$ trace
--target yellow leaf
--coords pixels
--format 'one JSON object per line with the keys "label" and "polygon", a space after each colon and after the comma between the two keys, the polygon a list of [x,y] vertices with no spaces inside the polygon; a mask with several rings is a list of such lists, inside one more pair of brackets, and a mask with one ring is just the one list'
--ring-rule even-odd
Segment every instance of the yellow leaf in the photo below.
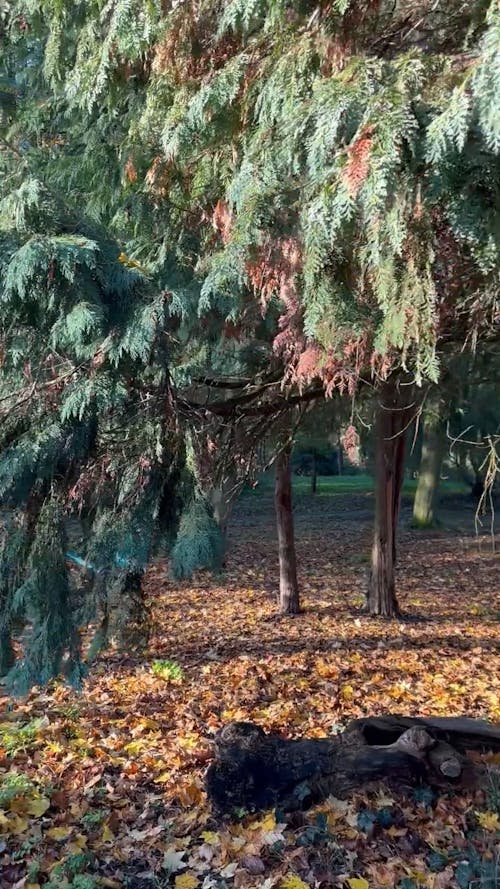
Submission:
{"label": "yellow leaf", "polygon": [[45,834],[45,836],[56,840],[63,840],[67,838],[72,832],[72,826],[62,826],[60,827],[55,827],[49,830]]}
{"label": "yellow leaf", "polygon": [[477,817],[479,823],[484,830],[491,832],[495,832],[500,830],[500,821],[498,813],[488,812],[476,812]]}
{"label": "yellow leaf", "polygon": [[28,821],[16,815],[13,818],[9,819],[9,832],[14,835],[19,835],[24,833],[28,828]]}
{"label": "yellow leaf", "polygon": [[171,776],[171,772],[167,771],[161,774],[154,779],[154,783],[164,783],[168,782]]}
{"label": "yellow leaf", "polygon": [[352,698],[354,694],[354,690],[352,686],[350,685],[344,685],[341,690],[341,694],[344,699],[348,700],[352,699]]}
{"label": "yellow leaf", "polygon": [[38,817],[44,814],[50,806],[50,800],[45,797],[36,797],[29,801],[29,803],[26,807],[27,813],[32,815]]}
{"label": "yellow leaf", "polygon": [[135,740],[125,745],[123,749],[128,753],[136,754],[141,751],[144,747],[144,740]]}
{"label": "yellow leaf", "polygon": [[211,845],[215,845],[219,844],[220,840],[219,834],[215,832],[211,831],[203,831],[201,836],[207,844]]}
{"label": "yellow leaf", "polygon": [[352,877],[354,878],[349,878],[347,882],[348,882],[350,889],[369,889],[369,883],[366,879],[362,878]]}
{"label": "yellow leaf", "polygon": [[280,886],[284,889],[309,889],[308,884],[305,883],[301,878],[294,874],[289,874],[281,879]]}
{"label": "yellow leaf", "polygon": [[115,836],[107,824],[105,824],[102,833],[101,838],[102,842],[112,842],[115,838]]}
{"label": "yellow leaf", "polygon": [[81,834],[77,834],[73,840],[65,846],[65,851],[69,854],[78,854],[86,847],[87,843],[87,837]]}
{"label": "yellow leaf", "polygon": [[182,874],[178,874],[175,878],[175,889],[195,889],[198,885],[198,878],[193,874],[186,873]]}
{"label": "yellow leaf", "polygon": [[270,812],[264,819],[256,821],[251,822],[248,826],[249,829],[253,831],[254,830],[271,831],[276,827],[276,821],[274,813]]}

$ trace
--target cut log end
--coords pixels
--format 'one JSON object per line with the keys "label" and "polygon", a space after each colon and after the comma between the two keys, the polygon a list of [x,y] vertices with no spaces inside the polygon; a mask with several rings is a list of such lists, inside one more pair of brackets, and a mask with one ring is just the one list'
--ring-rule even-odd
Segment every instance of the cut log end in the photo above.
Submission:
{"label": "cut log end", "polygon": [[458,759],[454,758],[444,760],[439,767],[441,772],[445,777],[452,778],[456,778],[460,776],[462,772],[462,768],[460,763]]}

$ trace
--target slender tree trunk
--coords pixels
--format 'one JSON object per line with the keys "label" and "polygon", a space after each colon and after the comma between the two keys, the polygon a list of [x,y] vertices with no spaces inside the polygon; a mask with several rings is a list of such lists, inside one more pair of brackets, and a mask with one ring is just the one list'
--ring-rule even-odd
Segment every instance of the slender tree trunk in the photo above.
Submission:
{"label": "slender tree trunk", "polygon": [[337,463],[338,463],[338,475],[341,476],[343,475],[343,449],[340,432],[339,431],[338,438]]}
{"label": "slender tree trunk", "polygon": [[279,605],[281,614],[295,614],[300,611],[299,594],[297,578],[292,501],[291,466],[290,459],[292,447],[288,446],[279,455],[276,462],[275,504],[279,553],[279,566],[280,582]]}
{"label": "slender tree trunk", "polygon": [[409,386],[402,397],[395,382],[389,381],[382,387],[377,413],[376,472],[375,495],[375,524],[370,576],[367,599],[367,609],[371,615],[391,617],[399,615],[399,607],[395,592],[396,534],[404,472],[406,428],[411,420],[413,410],[408,406]]}
{"label": "slender tree trunk", "polygon": [[413,521],[416,526],[422,528],[434,526],[436,505],[444,447],[444,437],[445,429],[443,411],[444,406],[441,400],[439,391],[436,387],[429,395],[424,409],[422,451],[419,470],[418,482],[415,496],[413,512]]}
{"label": "slender tree trunk", "polygon": [[209,498],[213,509],[213,517],[225,538],[226,536],[228,523],[234,502],[234,490],[235,484],[234,480],[228,480],[219,487],[212,489],[209,494]]}
{"label": "slender tree trunk", "polygon": [[314,452],[312,455],[312,465],[311,486],[311,490],[312,494],[315,494],[317,490],[317,462],[316,455]]}

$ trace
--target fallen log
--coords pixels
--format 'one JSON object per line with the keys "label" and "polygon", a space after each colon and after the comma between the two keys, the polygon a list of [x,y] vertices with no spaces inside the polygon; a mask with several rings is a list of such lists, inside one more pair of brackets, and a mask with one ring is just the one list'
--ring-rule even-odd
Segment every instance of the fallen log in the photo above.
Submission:
{"label": "fallen log", "polygon": [[234,815],[238,810],[257,811],[277,806],[283,811],[292,811],[312,805],[331,795],[342,798],[361,786],[381,781],[400,789],[409,788],[421,782],[436,786],[471,786],[478,778],[477,770],[464,752],[471,749],[500,749],[500,727],[476,720],[464,719],[412,718],[389,716],[356,720],[350,723],[342,734],[319,739],[287,740],[277,735],[267,734],[254,723],[237,722],[226,725],[217,734],[214,741],[215,757],[206,774],[207,793],[215,814],[219,816]]}

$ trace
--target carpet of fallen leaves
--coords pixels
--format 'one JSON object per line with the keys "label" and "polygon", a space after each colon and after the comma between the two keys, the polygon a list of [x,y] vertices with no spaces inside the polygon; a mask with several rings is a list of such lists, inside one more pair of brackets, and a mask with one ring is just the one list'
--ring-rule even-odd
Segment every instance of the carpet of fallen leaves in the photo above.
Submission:
{"label": "carpet of fallen leaves", "polygon": [[494,889],[500,885],[499,843],[500,783],[496,775],[500,757],[490,755],[491,787],[485,791],[435,796],[426,786],[400,799],[383,788],[345,801],[334,800],[282,824],[271,811],[224,827],[213,822],[203,789],[203,773],[211,757],[210,736],[227,720],[248,719],[289,736],[318,736],[337,730],[352,717],[392,712],[410,715],[470,715],[500,721],[499,600],[495,557],[486,539],[475,539],[470,521],[468,536],[458,531],[412,532],[403,515],[398,583],[407,621],[381,621],[359,615],[368,566],[371,502],[368,496],[316,498],[303,498],[297,509],[298,560],[305,613],[293,619],[275,616],[276,550],[270,504],[253,496],[242,502],[234,521],[226,574],[217,580],[201,574],[195,582],[180,584],[170,581],[164,562],[152,566],[147,583],[156,625],[148,650],[136,657],[112,649],[98,662],[80,695],[60,685],[17,701],[0,695],[0,881],[1,889],[51,887],[130,889],[213,889],[367,887]]}

